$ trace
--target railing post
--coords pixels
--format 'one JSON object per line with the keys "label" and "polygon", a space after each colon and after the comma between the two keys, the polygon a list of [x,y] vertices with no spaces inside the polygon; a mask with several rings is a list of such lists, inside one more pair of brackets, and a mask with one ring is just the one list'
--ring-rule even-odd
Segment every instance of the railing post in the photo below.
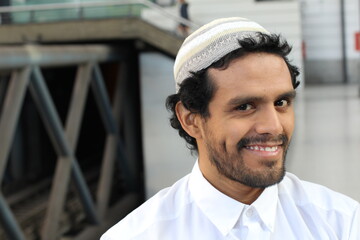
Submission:
{"label": "railing post", "polygon": [[78,10],[78,19],[81,20],[84,18],[84,10],[82,6],[80,6]]}
{"label": "railing post", "polygon": [[35,22],[35,12],[36,11],[32,10],[28,13],[30,13],[30,17],[29,21],[30,23]]}

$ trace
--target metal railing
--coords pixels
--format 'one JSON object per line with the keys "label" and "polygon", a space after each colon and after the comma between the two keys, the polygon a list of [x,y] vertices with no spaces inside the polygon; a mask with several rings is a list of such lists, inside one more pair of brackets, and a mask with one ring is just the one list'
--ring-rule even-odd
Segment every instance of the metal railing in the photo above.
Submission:
{"label": "metal railing", "polygon": [[[191,29],[195,29],[199,27],[199,25],[193,22],[175,15],[171,13],[162,7],[148,0],[129,0],[125,1],[120,0],[116,1],[83,2],[60,3],[18,6],[0,7],[0,15],[3,15],[7,17],[14,18],[11,22],[16,24],[16,14],[23,13],[21,23],[44,22],[55,21],[73,20],[116,17],[141,17],[141,12],[145,9],[151,9],[155,11],[166,19],[189,26]],[[56,19],[51,19],[50,15],[47,17],[35,17],[38,15],[45,12],[56,11],[61,11],[59,10],[69,11],[70,15],[66,16],[63,14]],[[103,9],[103,13],[99,14],[100,9]],[[96,15],[95,12],[99,12]]]}

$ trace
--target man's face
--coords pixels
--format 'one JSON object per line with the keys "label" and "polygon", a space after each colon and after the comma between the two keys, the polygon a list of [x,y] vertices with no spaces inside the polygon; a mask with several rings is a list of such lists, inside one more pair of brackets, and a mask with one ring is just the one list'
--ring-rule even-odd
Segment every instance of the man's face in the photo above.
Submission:
{"label": "man's face", "polygon": [[215,94],[209,105],[210,117],[203,119],[202,136],[198,141],[200,162],[204,154],[211,163],[211,168],[216,169],[219,174],[227,178],[251,187],[266,187],[281,181],[285,173],[285,156],[294,128],[294,118],[293,101],[295,97],[295,92],[292,85],[290,73],[284,60],[276,55],[265,53],[252,53],[230,63],[229,67],[225,69],[208,69],[209,76],[216,86]]}

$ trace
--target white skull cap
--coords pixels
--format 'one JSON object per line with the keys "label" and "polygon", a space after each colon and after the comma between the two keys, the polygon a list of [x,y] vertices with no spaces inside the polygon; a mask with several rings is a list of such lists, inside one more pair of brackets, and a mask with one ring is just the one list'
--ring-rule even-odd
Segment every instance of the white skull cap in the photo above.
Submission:
{"label": "white skull cap", "polygon": [[187,78],[190,77],[192,72],[197,72],[206,68],[229,53],[241,47],[237,41],[250,36],[256,36],[257,31],[268,34],[269,32],[257,23],[247,19],[238,17],[232,17],[230,18],[223,18],[215,20],[201,27],[186,38],[179,50],[175,60],[174,69],[174,76],[176,84],[176,93],[179,89],[179,85]]}

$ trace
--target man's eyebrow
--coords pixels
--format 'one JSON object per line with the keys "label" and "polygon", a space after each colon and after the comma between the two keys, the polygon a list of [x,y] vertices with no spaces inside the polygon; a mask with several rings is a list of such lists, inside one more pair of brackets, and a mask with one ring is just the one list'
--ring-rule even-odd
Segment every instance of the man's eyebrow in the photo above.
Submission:
{"label": "man's eyebrow", "polygon": [[288,99],[292,99],[296,98],[296,92],[297,91],[293,90],[291,91],[290,91],[280,95],[278,98],[279,99],[287,98]]}
{"label": "man's eyebrow", "polygon": [[[265,101],[265,97],[259,96],[246,96],[242,97],[237,97],[233,98],[228,101],[228,105],[232,106],[235,105],[239,105],[247,103],[256,102],[260,102]],[[294,99],[296,96],[296,92],[295,90],[291,90],[291,91],[281,94],[275,99],[284,99],[282,98]]]}
{"label": "man's eyebrow", "polygon": [[246,103],[255,102],[259,102],[264,101],[264,99],[263,97],[253,96],[245,96],[243,97],[237,97],[233,98],[228,101],[228,105],[241,105]]}

